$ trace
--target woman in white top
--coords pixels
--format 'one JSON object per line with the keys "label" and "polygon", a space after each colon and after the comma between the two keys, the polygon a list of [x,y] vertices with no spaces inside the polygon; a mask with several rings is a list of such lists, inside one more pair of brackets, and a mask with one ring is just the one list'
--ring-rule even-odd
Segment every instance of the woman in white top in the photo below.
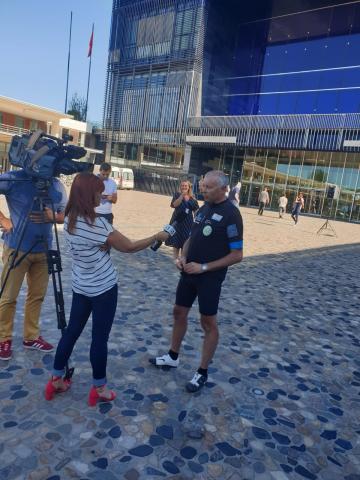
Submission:
{"label": "woman in white top", "polygon": [[95,406],[98,400],[105,401],[113,401],[117,395],[106,387],[107,342],[114,318],[117,302],[117,274],[108,251],[110,247],[125,253],[133,253],[149,247],[155,240],[164,241],[168,238],[168,233],[160,232],[150,237],[136,241],[132,241],[114,229],[104,218],[96,217],[95,207],[99,205],[104,187],[103,181],[93,174],[85,172],[78,174],[75,178],[71,188],[69,200],[65,212],[65,219],[64,226],[65,236],[72,258],[72,284],[73,296],[69,323],[57,347],[52,375],[45,389],[45,396],[47,400],[51,400],[55,394],[66,391],[70,386],[70,380],[63,378],[66,364],[70,357],[76,342],[83,330],[92,312],[92,340],[90,350],[90,360],[93,372],[93,385],[89,394],[88,405]]}

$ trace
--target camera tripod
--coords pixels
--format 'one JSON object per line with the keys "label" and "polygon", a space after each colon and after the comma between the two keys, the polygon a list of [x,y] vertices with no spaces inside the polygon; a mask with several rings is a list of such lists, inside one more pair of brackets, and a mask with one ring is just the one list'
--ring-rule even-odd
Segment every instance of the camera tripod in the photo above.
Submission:
{"label": "camera tripod", "polygon": [[336,231],[335,231],[334,227],[330,224],[329,219],[328,217],[325,222],[317,232],[317,234],[321,234],[322,232],[326,230],[330,230],[335,237],[337,237]]}
{"label": "camera tripod", "polygon": [[331,206],[328,211],[328,214],[325,222],[320,228],[317,232],[317,234],[321,234],[322,233],[326,230],[327,231],[329,230],[333,233],[330,235],[337,237],[337,235],[335,229],[330,223],[329,221],[330,213],[332,210],[334,199],[332,199]]}
{"label": "camera tripod", "polygon": [[[55,210],[54,203],[49,194],[50,180],[34,180],[36,192],[32,199],[29,210],[20,223],[18,230],[19,232],[17,245],[11,255],[11,259],[0,292],[0,299],[2,296],[10,276],[11,271],[15,269],[32,251],[38,244],[43,245],[47,260],[48,272],[52,279],[57,319],[58,330],[63,334],[67,326],[64,307],[64,300],[61,276],[62,267],[57,227],[55,219]],[[52,213],[52,225],[54,226],[55,238],[55,249],[49,249],[47,238],[44,234],[38,235],[32,246],[26,251],[20,255],[20,248],[26,232],[30,219],[30,215],[36,207],[36,212],[40,213],[44,211],[45,207],[50,205]],[[68,364],[65,365],[65,379],[71,379],[75,368],[69,368]],[[34,181],[30,179],[28,180],[18,180],[20,181]]]}

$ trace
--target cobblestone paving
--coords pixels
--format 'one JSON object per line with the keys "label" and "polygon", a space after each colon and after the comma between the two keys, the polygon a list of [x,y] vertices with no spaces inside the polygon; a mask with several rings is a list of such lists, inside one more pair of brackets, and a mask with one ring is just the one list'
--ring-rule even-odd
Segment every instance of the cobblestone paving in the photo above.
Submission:
{"label": "cobblestone paving", "polygon": [[[202,333],[197,318],[197,310],[193,310],[178,370],[159,370],[148,364],[148,357],[167,350],[171,328],[171,310],[178,276],[166,250],[162,249],[156,254],[149,250],[133,255],[112,254],[120,272],[120,290],[118,308],[109,346],[109,381],[119,395],[113,404],[102,403],[92,410],[85,404],[92,376],[88,359],[90,328],[81,337],[71,360],[76,368],[72,390],[47,403],[42,396],[54,355],[25,350],[21,347],[23,290],[18,310],[13,360],[0,363],[0,479],[62,480],[67,479],[135,480],[164,478],[173,479],[207,479],[276,480],[295,479],[360,480],[360,436],[359,279],[360,245],[351,245],[288,254],[246,258],[242,264],[232,269],[224,286],[219,317],[221,339],[207,384],[202,391],[192,396],[183,387],[198,366]],[[59,337],[56,325],[51,284],[42,313],[42,332],[45,338],[56,343]],[[63,276],[67,313],[71,296],[68,257],[63,255],[65,271]]]}

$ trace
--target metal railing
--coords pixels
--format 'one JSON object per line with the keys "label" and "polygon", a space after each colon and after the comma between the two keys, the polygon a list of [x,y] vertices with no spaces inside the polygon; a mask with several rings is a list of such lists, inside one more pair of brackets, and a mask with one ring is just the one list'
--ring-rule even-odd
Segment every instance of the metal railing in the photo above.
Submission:
{"label": "metal railing", "polygon": [[30,132],[30,130],[14,126],[0,123],[0,133],[3,133],[13,135],[19,135],[26,134]]}
{"label": "metal railing", "polygon": [[250,128],[255,129],[305,129],[309,128],[328,129],[337,129],[341,128],[356,129],[360,129],[360,113],[345,113],[343,114],[300,114],[278,115],[254,115],[232,116],[212,116],[190,117],[188,120],[188,128],[203,129],[246,129]]}
{"label": "metal railing", "polygon": [[[360,114],[355,113],[351,114],[310,114],[278,115],[188,117],[187,137],[191,137],[190,143],[212,144],[211,137],[236,137],[236,145],[246,147],[255,147],[293,149],[339,151],[359,152],[360,147],[355,144],[360,140]],[[355,141],[352,145],[346,144],[348,140]],[[199,136],[199,141],[195,138]]]}

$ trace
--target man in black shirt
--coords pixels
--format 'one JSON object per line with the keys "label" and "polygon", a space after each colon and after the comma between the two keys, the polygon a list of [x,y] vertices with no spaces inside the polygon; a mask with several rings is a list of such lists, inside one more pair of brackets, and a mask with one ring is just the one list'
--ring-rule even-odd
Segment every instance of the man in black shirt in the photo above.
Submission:
{"label": "man in black shirt", "polygon": [[178,357],[182,341],[187,329],[187,316],[195,299],[197,296],[201,317],[201,324],[204,331],[204,339],[200,367],[186,387],[189,392],[196,392],[206,383],[208,366],[214,355],[217,345],[219,336],[217,324],[217,313],[222,283],[225,278],[228,266],[238,263],[243,259],[243,227],[242,218],[239,211],[226,197],[228,178],[222,171],[211,171],[204,177],[203,188],[205,204],[199,210],[195,218],[189,239],[185,243],[183,249],[183,256],[177,259],[177,267],[181,270],[181,274],[176,293],[176,300],[173,311],[174,319],[171,347],[168,353],[162,356],[150,359],[150,363],[156,366],[164,366],[177,367],[179,363]]}

